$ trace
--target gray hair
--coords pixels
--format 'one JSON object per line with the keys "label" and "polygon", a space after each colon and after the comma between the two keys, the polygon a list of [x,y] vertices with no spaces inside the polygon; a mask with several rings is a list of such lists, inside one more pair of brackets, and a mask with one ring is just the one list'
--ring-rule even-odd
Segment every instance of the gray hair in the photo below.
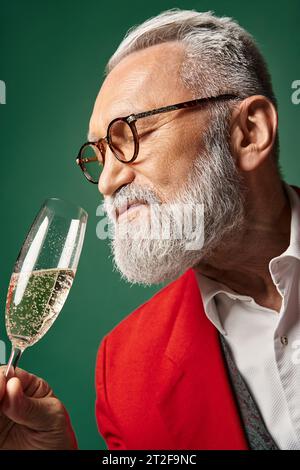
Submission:
{"label": "gray hair", "polygon": [[[155,17],[149,19],[143,23],[130,29],[109,61],[106,67],[106,73],[110,72],[123,58],[136,51],[158,44],[171,41],[178,41],[185,46],[185,53],[180,75],[184,85],[194,93],[195,97],[200,97],[199,93],[212,96],[223,93],[237,94],[242,98],[256,94],[264,95],[272,102],[277,110],[277,102],[273,90],[270,76],[267,65],[252,36],[230,17],[215,17],[213,12],[199,12],[188,10],[171,9],[163,12]],[[228,117],[228,111],[234,106],[228,102],[217,105],[217,110]],[[277,135],[273,152],[275,160],[278,164],[279,152],[279,140]]]}

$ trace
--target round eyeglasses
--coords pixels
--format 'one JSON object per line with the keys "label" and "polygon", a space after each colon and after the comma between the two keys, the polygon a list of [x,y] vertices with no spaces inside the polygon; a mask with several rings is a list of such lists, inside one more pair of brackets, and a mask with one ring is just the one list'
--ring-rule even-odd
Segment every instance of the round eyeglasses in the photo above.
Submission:
{"label": "round eyeglasses", "polygon": [[107,146],[109,147],[113,154],[120,162],[127,163],[133,162],[137,158],[139,147],[139,141],[135,123],[135,117],[133,115],[127,117],[114,119],[109,125],[107,131],[107,136],[96,142],[86,142],[80,149],[79,154],[76,160],[77,164],[79,165],[85,176],[90,182],[97,184],[104,165]]}
{"label": "round eyeglasses", "polygon": [[107,133],[106,137],[101,138],[96,142],[86,142],[80,149],[76,161],[88,181],[97,185],[105,162],[105,158],[107,147],[108,146],[115,157],[121,162],[125,164],[132,163],[137,158],[139,150],[139,136],[136,127],[136,120],[158,114],[201,105],[212,101],[240,99],[237,95],[229,94],[224,94],[216,96],[196,99],[159,108],[148,111],[117,118],[111,121],[107,129]]}

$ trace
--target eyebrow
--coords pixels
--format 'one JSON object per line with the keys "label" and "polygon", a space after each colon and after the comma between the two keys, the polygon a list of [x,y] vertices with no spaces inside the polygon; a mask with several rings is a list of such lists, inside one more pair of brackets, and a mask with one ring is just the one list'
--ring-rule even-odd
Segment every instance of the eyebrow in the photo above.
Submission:
{"label": "eyebrow", "polygon": [[[130,116],[133,114],[138,114],[143,111],[142,110],[131,103],[128,103],[128,106],[125,107],[123,112],[117,109],[117,106],[113,107],[111,111],[111,117],[108,121],[107,119],[106,132],[109,125],[114,119],[123,117]],[[105,136],[100,136],[98,132],[94,133],[88,130],[87,133],[87,138],[89,142],[97,142],[100,138]],[[116,113],[115,111],[116,108]]]}
{"label": "eyebrow", "polygon": [[[121,109],[121,113],[120,111],[117,106],[119,106],[117,104],[113,105],[111,111],[111,118],[107,121],[106,130],[107,130],[109,123],[116,118],[119,118],[128,116],[132,114],[137,114],[141,111],[134,104],[128,101],[126,104],[126,107],[124,107],[124,112],[122,112],[122,107]],[[97,133],[93,133],[88,130],[87,135],[87,137],[88,141],[93,142],[97,141],[101,137],[97,131]]]}
{"label": "eyebrow", "polygon": [[[117,108],[118,105],[112,106],[111,113],[111,118],[107,121],[106,130],[107,130],[109,123],[115,119],[125,117],[132,115],[136,115],[146,112],[139,108],[135,107],[137,106],[128,100],[124,109],[124,112],[120,112]],[[88,141],[93,142],[98,141],[101,137],[98,132],[94,133],[87,131],[87,137]],[[151,105],[147,106],[147,112],[152,109],[158,109],[161,107],[156,104]],[[160,114],[154,114],[153,116],[149,115],[148,118],[156,119],[160,119]]]}

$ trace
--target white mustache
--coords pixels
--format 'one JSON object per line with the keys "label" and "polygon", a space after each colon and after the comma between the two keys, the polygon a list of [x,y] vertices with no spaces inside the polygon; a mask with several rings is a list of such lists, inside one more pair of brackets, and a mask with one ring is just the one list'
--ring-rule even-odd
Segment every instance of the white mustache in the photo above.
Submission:
{"label": "white mustache", "polygon": [[103,207],[109,218],[115,223],[117,220],[117,216],[120,210],[136,203],[142,203],[150,205],[153,204],[160,204],[162,203],[153,190],[136,185],[134,186],[130,186],[121,188],[118,193],[114,196],[109,196],[105,198],[103,203]]}

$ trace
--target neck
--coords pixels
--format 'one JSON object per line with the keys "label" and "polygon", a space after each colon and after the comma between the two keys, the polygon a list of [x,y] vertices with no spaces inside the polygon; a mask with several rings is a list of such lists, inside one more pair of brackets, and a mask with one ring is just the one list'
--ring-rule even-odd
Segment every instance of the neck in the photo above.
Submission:
{"label": "neck", "polygon": [[231,234],[230,238],[207,259],[202,260],[195,268],[204,275],[222,283],[238,293],[253,297],[259,304],[279,311],[282,299],[273,282],[269,270],[269,264],[270,260],[285,251],[289,245],[290,241],[291,210],[289,200],[281,180],[277,178],[264,185],[255,185],[247,198],[245,210],[245,225],[241,232],[235,237]]}

